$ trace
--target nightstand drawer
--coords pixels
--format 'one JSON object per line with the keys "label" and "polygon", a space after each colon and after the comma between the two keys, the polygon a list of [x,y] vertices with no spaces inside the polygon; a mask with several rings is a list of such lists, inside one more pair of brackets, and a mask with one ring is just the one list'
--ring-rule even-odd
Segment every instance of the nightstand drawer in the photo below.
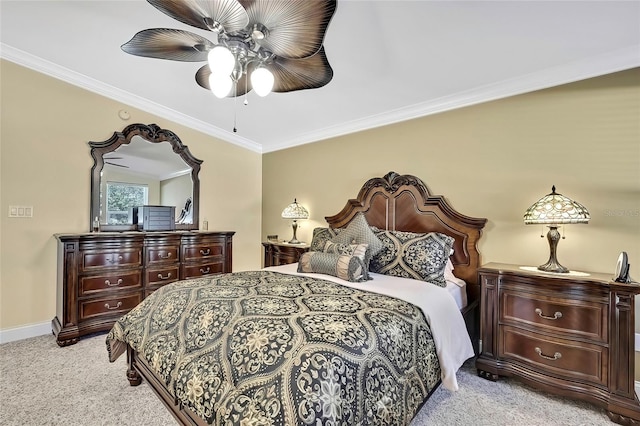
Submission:
{"label": "nightstand drawer", "polygon": [[571,338],[581,337],[599,342],[608,342],[608,323],[607,319],[608,305],[599,303],[568,299],[518,292],[514,292],[504,289],[500,294],[500,322],[515,325],[535,326],[536,329],[563,334]]}
{"label": "nightstand drawer", "polygon": [[507,326],[500,326],[501,344],[499,348],[499,358],[508,359],[519,361],[532,367],[537,371],[544,371],[549,374],[573,380],[587,381],[606,386],[608,382],[608,348],[594,344],[574,342],[569,340],[559,339]]}
{"label": "nightstand drawer", "polygon": [[307,244],[292,244],[273,242],[263,242],[264,252],[264,265],[265,267],[289,264],[298,262],[302,254],[308,251],[309,247]]}

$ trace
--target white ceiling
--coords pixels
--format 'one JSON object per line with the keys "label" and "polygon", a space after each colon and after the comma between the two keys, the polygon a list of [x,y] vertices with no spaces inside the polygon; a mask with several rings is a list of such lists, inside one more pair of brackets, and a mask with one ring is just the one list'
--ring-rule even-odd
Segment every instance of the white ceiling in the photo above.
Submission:
{"label": "white ceiling", "polygon": [[[142,0],[130,1],[23,1],[0,0],[2,57],[144,110],[258,152],[268,152],[438,112],[640,66],[640,1],[370,1],[340,0],[325,39],[325,48],[335,78],[324,88],[288,93],[273,93],[263,99],[250,92],[248,106],[242,105],[242,98],[220,100],[196,84],[194,75],[202,63],[187,63],[132,56],[121,51],[120,46],[142,29],[163,27],[189,30],[210,38],[210,34],[173,20]],[[237,133],[232,133],[237,112]]]}

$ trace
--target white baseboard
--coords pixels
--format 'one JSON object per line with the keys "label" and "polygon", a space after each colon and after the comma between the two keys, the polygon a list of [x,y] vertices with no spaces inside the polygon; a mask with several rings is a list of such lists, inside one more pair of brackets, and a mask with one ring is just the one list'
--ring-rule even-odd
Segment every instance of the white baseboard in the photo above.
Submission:
{"label": "white baseboard", "polygon": [[[51,324],[49,321],[44,323],[36,324],[1,330],[0,331],[0,344],[39,336],[52,333]],[[637,336],[636,341],[639,340]]]}

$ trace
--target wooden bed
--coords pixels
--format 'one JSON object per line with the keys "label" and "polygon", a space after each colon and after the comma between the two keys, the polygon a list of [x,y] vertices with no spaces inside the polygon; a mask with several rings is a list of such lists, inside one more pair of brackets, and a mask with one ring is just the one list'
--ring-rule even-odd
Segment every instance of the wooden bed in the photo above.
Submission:
{"label": "wooden bed", "polygon": [[[477,271],[480,265],[480,255],[477,249],[477,243],[487,219],[467,216],[459,213],[450,205],[444,197],[431,195],[425,184],[418,177],[390,172],[383,177],[369,179],[362,187],[357,197],[348,201],[344,208],[337,215],[325,217],[327,222],[332,228],[343,228],[361,211],[370,225],[385,230],[416,232],[440,232],[451,236],[455,239],[454,253],[451,257],[455,275],[467,282],[467,306],[461,310],[476,353],[479,334],[479,291]],[[161,379],[154,373],[145,359],[127,345],[127,356],[128,362],[127,377],[132,386],[140,385],[143,377],[181,424],[192,425],[206,424],[203,419],[188,408],[176,401],[166,388]]]}

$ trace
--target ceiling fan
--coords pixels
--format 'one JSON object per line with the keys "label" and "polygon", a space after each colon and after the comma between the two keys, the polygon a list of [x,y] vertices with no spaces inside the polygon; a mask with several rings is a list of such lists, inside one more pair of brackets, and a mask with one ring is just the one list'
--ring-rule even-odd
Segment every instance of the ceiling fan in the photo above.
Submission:
{"label": "ceiling fan", "polygon": [[185,30],[162,28],[146,29],[135,34],[131,40],[121,46],[122,50],[130,54],[139,56],[188,62],[209,61],[196,72],[195,79],[201,87],[212,90],[218,98],[242,96],[253,89],[260,97],[272,92],[288,92],[322,87],[331,81],[333,73],[323,46],[325,34],[336,7],[337,0],[146,0],[153,6],[167,15],[183,23],[212,33],[211,40]]}

